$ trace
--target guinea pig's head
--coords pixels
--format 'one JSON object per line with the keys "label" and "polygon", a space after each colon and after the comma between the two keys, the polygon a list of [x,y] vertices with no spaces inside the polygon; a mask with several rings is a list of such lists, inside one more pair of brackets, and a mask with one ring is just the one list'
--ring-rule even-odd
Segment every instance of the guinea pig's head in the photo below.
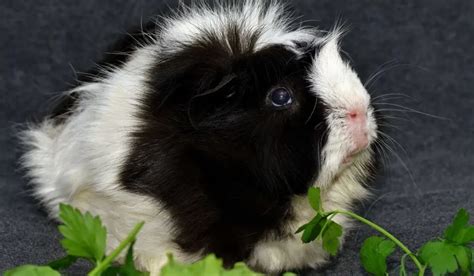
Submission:
{"label": "guinea pig's head", "polygon": [[340,56],[337,31],[321,39],[307,32],[274,38],[270,41],[262,39],[262,31],[242,32],[242,25],[229,26],[220,32],[210,32],[183,42],[163,46],[158,62],[150,72],[150,92],[146,100],[146,112],[151,129],[172,152],[178,148],[192,158],[208,178],[224,186],[241,183],[269,193],[288,194],[303,194],[312,183],[321,186],[328,185],[345,170],[364,171],[371,161],[371,146],[376,136],[377,127],[369,95],[356,74]]}

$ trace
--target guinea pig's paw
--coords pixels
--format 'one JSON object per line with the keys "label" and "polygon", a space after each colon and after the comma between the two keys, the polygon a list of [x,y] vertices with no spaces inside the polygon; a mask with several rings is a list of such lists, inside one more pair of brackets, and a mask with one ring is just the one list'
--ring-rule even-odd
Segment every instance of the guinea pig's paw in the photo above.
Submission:
{"label": "guinea pig's paw", "polygon": [[167,261],[167,259],[166,254],[158,255],[157,255],[135,254],[135,266],[141,271],[145,271],[150,273],[150,276],[159,276],[162,268],[166,265]]}
{"label": "guinea pig's paw", "polygon": [[268,273],[279,273],[290,270],[309,268],[317,268],[324,264],[328,258],[328,254],[324,251],[320,242],[318,241],[306,244],[302,243],[298,237],[293,236],[280,240],[262,241],[256,245],[248,262],[249,265],[261,271],[264,271]]}

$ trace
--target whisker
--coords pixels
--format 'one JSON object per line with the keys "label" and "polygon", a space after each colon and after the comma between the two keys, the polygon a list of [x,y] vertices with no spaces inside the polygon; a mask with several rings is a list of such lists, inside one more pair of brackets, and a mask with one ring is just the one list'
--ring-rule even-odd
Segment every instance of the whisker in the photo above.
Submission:
{"label": "whisker", "polygon": [[409,156],[405,148],[398,142],[392,137],[388,134],[381,131],[378,131],[379,135],[380,134],[384,137],[388,139],[393,143],[391,144],[397,145],[404,153],[407,157]]}
{"label": "whisker", "polygon": [[390,100],[392,101],[399,100],[403,100],[407,99],[405,97],[397,96],[389,96],[385,97],[379,98],[375,100],[372,100],[373,105],[374,104],[378,104],[381,103],[382,99],[384,101]]}
{"label": "whisker", "polygon": [[68,64],[72,71],[74,75],[74,79],[77,80],[78,78],[78,71],[74,68],[73,64],[69,62]]}
{"label": "whisker", "polygon": [[320,127],[323,123],[324,122],[321,122],[317,124],[314,128],[315,130]]}
{"label": "whisker", "polygon": [[376,140],[374,144],[374,145],[379,151],[381,155],[383,168],[384,167],[388,167],[387,164],[390,161],[387,154],[385,150],[378,140]]}
{"label": "whisker", "polygon": [[420,196],[422,195],[421,190],[416,183],[414,177],[412,173],[406,164],[400,156],[386,143],[382,140],[379,141],[382,143],[383,143],[389,152],[395,156],[405,170],[406,170],[409,177],[412,183],[412,184],[416,191],[418,196]]}
{"label": "whisker", "polygon": [[407,107],[398,104],[388,103],[378,103],[378,105],[387,105],[389,106],[398,107],[405,111],[419,114],[434,118],[444,120],[451,120],[449,119],[441,116],[435,115],[420,111]]}
{"label": "whisker", "polygon": [[410,111],[402,109],[388,108],[383,108],[381,109],[377,109],[376,111],[380,112],[384,111],[393,112],[399,112],[406,113]]}
{"label": "whisker", "polygon": [[382,69],[381,69],[374,74],[370,77],[368,79],[364,84],[364,86],[368,89],[370,89],[370,87],[380,76],[382,74],[390,70],[395,69],[395,68],[404,66],[411,67],[421,70],[429,72],[430,70],[421,66],[407,63],[394,64],[388,67],[384,68],[383,67],[383,66],[387,65],[387,66],[391,63],[395,63],[396,61],[394,60],[390,60],[392,61],[387,62],[378,67],[382,67]]}
{"label": "whisker", "polygon": [[380,123],[377,125],[381,126],[385,126],[388,127],[393,128],[402,132],[404,130],[400,127],[392,124],[384,123]]}
{"label": "whisker", "polygon": [[406,118],[398,117],[399,116],[384,115],[379,116],[383,119],[394,120],[401,120],[405,121],[412,122],[412,121]]}
{"label": "whisker", "polygon": [[[408,116],[409,111],[397,109],[389,108],[380,108],[382,109],[377,109],[376,112],[378,112],[379,116],[391,119],[402,120],[408,121],[409,122],[414,123],[413,117]],[[394,117],[393,113],[401,114],[404,117],[395,116]],[[386,114],[390,114],[391,115],[386,115]]]}
{"label": "whisker", "polygon": [[406,94],[402,93],[385,93],[387,94],[382,94],[377,96],[373,98],[372,97],[372,101],[377,100],[375,99],[383,98],[389,96],[398,96],[408,98],[414,100],[415,100],[415,98]]}
{"label": "whisker", "polygon": [[384,67],[390,65],[391,63],[395,63],[397,61],[394,59],[392,59],[388,61],[383,63],[376,68],[374,72],[375,73],[370,74],[368,78],[364,83],[364,87],[365,86],[371,82],[376,76],[382,73],[383,73]]}
{"label": "whisker", "polygon": [[[315,104],[314,102],[313,108],[309,116],[305,122],[304,124],[306,125],[311,119],[316,109],[317,103],[318,102],[316,98],[315,100]],[[320,123],[317,125],[318,126]],[[316,130],[316,127],[315,128]]]}

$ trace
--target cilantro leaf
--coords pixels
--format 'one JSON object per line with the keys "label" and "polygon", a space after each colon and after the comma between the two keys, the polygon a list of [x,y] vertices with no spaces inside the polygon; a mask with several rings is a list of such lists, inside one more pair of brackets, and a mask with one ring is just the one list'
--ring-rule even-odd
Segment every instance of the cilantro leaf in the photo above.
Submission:
{"label": "cilantro leaf", "polygon": [[262,276],[264,275],[254,272],[247,267],[244,263],[241,262],[237,262],[239,263],[234,264],[233,268],[229,270],[223,270],[221,274],[219,275],[226,276]]}
{"label": "cilantro leaf", "polygon": [[164,276],[185,275],[191,275],[201,273],[215,273],[212,275],[217,275],[218,269],[216,272],[216,267],[218,268],[222,266],[222,261],[218,259],[213,255],[209,255],[205,258],[193,264],[187,265],[176,262],[170,253],[168,256],[168,262],[161,270],[160,276]]}
{"label": "cilantro leaf", "polygon": [[451,225],[449,225],[445,231],[444,236],[445,239],[450,241],[454,243],[462,244],[463,245],[474,241],[474,226],[469,225],[469,216],[468,212],[464,209],[460,209],[456,215]]}
{"label": "cilantro leaf", "polygon": [[473,270],[474,268],[474,248],[471,248],[471,270]]}
{"label": "cilantro leaf", "polygon": [[68,205],[60,204],[60,212],[59,216],[63,224],[58,227],[59,230],[64,238],[61,242],[63,247],[69,255],[74,256],[88,258],[97,262],[103,259],[105,253],[106,235],[106,229],[102,224],[100,219],[98,216],[94,217],[88,212],[83,215],[80,211]]}
{"label": "cilantro leaf", "polygon": [[150,274],[148,273],[142,272],[136,269],[135,264],[134,266],[133,252],[133,248],[135,241],[130,244],[130,245],[128,249],[124,264],[120,266],[111,266],[106,269],[103,273],[100,274],[103,276],[144,276]]}
{"label": "cilantro leaf", "polygon": [[453,249],[453,253],[457,261],[458,265],[461,270],[462,273],[467,274],[471,271],[472,267],[471,264],[472,258],[472,254],[471,249],[464,246],[454,246]]}
{"label": "cilantro leaf", "polygon": [[203,259],[199,261],[192,264],[182,264],[178,263],[174,260],[173,256],[169,254],[168,257],[168,262],[161,270],[160,276],[173,276],[177,275],[188,276],[204,276],[211,275],[234,276],[253,276],[262,275],[257,273],[250,270],[245,264],[241,263],[236,263],[233,268],[229,270],[224,270],[222,260],[215,257],[215,255],[211,254],[207,256]]}
{"label": "cilantro leaf", "polygon": [[387,266],[386,261],[387,257],[393,253],[395,249],[395,243],[390,240],[381,237],[375,236],[371,236],[365,240],[360,251],[360,258],[363,266],[366,271],[373,274],[378,275],[385,275],[387,272]]}
{"label": "cilantro leaf", "polygon": [[48,266],[23,265],[10,270],[4,272],[3,276],[60,276],[60,273],[57,271]]}
{"label": "cilantro leaf", "polygon": [[336,255],[340,245],[340,243],[339,239],[343,232],[341,226],[335,222],[331,220],[329,220],[322,234],[323,246],[324,250],[332,255]]}
{"label": "cilantro leaf", "polygon": [[119,275],[135,276],[139,276],[144,275],[146,274],[142,272],[137,270],[134,263],[133,254],[133,247],[135,243],[135,241],[133,241],[130,245],[128,250],[127,253],[124,264],[121,267],[121,273],[123,273]]}
{"label": "cilantro leaf", "polygon": [[316,239],[320,234],[323,227],[326,223],[327,219],[323,217],[318,213],[309,223],[308,222],[304,228],[304,231],[301,237],[301,239],[304,243],[308,243]]}
{"label": "cilantro leaf", "polygon": [[470,269],[469,259],[471,256],[467,253],[469,249],[463,246],[452,244],[448,242],[439,240],[440,241],[431,241],[425,244],[420,250],[419,255],[422,261],[430,268],[434,275],[443,275],[448,273],[452,273],[458,270],[458,266],[463,271],[469,271]]}
{"label": "cilantro leaf", "polygon": [[68,255],[60,259],[53,261],[48,264],[48,266],[56,270],[65,269],[71,266],[78,258],[74,256],[73,256]]}
{"label": "cilantro leaf", "polygon": [[120,270],[121,268],[117,266],[110,266],[104,271],[99,275],[104,276],[120,276]]}
{"label": "cilantro leaf", "polygon": [[308,195],[307,193],[308,200],[311,206],[315,211],[319,212],[323,212],[320,194],[320,188],[310,187],[308,190]]}
{"label": "cilantro leaf", "polygon": [[296,230],[295,234],[297,234],[303,231],[307,227],[309,223],[307,223],[301,226]]}

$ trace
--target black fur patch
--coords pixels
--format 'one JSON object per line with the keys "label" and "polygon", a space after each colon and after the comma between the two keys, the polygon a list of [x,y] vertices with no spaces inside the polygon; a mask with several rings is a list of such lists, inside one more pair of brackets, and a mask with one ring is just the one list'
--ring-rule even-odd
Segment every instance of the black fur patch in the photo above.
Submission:
{"label": "black fur patch", "polygon": [[[127,190],[156,197],[170,213],[175,227],[175,241],[185,252],[194,253],[204,249],[205,254],[212,252],[223,259],[226,265],[246,259],[255,245],[265,234],[286,235],[281,229],[282,224],[293,216],[290,206],[290,198],[296,194],[304,194],[319,170],[320,151],[326,140],[324,134],[327,127],[324,117],[325,107],[309,90],[306,78],[311,56],[300,56],[281,46],[272,46],[253,52],[256,36],[242,37],[236,29],[229,25],[227,37],[230,42],[230,49],[217,37],[210,35],[157,62],[150,74],[149,92],[143,102],[140,118],[145,127],[134,133],[134,141],[130,155],[121,173],[122,182]],[[294,96],[293,105],[279,110],[268,103],[268,92],[277,87],[284,87],[290,90]]]}

